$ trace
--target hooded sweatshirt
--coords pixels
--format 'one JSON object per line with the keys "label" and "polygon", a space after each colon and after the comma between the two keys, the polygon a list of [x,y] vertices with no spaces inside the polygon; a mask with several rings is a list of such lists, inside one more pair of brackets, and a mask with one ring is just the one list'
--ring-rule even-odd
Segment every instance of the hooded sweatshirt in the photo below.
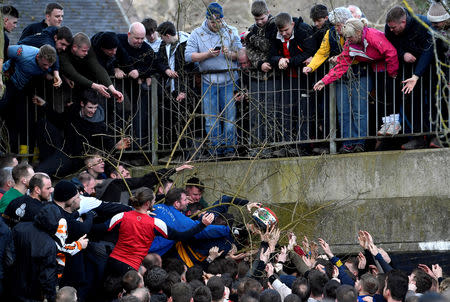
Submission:
{"label": "hooded sweatshirt", "polygon": [[[213,49],[218,46],[222,48],[226,47],[232,51],[237,51],[242,48],[242,46],[237,29],[224,23],[219,32],[214,32],[210,30],[205,19],[200,27],[196,28],[191,34],[188,40],[185,53],[186,62],[192,62],[192,54],[195,53],[207,52],[211,49]],[[209,58],[203,61],[199,62],[200,71],[217,70],[224,70],[232,68],[237,68],[237,61],[231,61],[227,59],[222,52],[217,57]],[[207,84],[213,83],[222,84],[228,84],[232,82],[232,77],[237,78],[237,73],[225,72],[227,73],[203,74],[202,77],[203,81]]]}

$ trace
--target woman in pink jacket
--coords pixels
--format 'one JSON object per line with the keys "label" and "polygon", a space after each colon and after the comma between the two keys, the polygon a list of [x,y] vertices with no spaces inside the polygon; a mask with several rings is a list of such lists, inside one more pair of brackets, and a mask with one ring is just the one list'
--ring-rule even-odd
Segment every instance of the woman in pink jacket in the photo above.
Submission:
{"label": "woman in pink jacket", "polygon": [[[393,45],[387,40],[383,32],[368,27],[365,20],[352,18],[347,20],[342,30],[343,35],[346,39],[343,51],[338,57],[336,66],[326,75],[314,85],[314,90],[320,90],[325,86],[339,79],[350,69],[354,72],[353,76],[348,74],[347,80],[341,81],[337,84],[337,106],[342,134],[342,138],[358,137],[362,138],[368,135],[368,110],[368,97],[372,83],[371,82],[370,73],[368,69],[370,65],[376,74],[386,71],[390,77],[395,78],[399,67],[397,52]],[[348,153],[358,151],[364,151],[364,139],[344,141],[342,151]]]}

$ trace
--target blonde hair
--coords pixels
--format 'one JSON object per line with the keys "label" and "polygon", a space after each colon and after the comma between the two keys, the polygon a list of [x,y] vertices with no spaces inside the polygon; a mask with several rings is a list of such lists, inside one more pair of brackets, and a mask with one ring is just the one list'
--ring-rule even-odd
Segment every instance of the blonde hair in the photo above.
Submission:
{"label": "blonde hair", "polygon": [[86,46],[91,47],[91,43],[89,38],[85,33],[79,32],[80,33],[76,33],[73,37],[73,45],[77,45],[75,46],[80,47]]}
{"label": "blonde hair", "polygon": [[367,26],[367,20],[365,19],[349,18],[345,23],[345,24],[342,29],[342,34],[345,38],[356,37],[358,32],[362,32],[365,26]]}
{"label": "blonde hair", "polygon": [[55,48],[52,46],[48,44],[44,44],[46,45],[41,46],[38,53],[39,57],[44,59],[48,61],[48,63],[52,65],[56,62],[57,58],[57,54]]}

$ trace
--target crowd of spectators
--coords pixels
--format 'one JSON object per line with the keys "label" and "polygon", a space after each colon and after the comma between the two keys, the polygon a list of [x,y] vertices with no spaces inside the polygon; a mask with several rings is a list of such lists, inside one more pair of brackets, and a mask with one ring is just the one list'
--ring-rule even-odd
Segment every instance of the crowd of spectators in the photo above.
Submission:
{"label": "crowd of spectators", "polygon": [[[450,280],[440,265],[432,262],[434,258],[423,258],[423,264],[412,258],[400,265],[379,245],[369,232],[360,230],[355,236],[361,251],[354,254],[347,253],[340,259],[323,238],[309,241],[306,235],[298,245],[296,233],[283,231],[274,212],[260,204],[243,199],[224,195],[212,204],[206,202],[203,197],[205,186],[196,176],[187,180],[184,188],[175,186],[170,175],[194,167],[187,164],[172,169],[163,169],[149,173],[141,177],[132,177],[126,167],[105,165],[100,156],[91,156],[85,160],[85,170],[71,180],[62,180],[53,185],[49,175],[41,172],[35,173],[30,165],[18,162],[12,155],[0,158],[0,184],[3,195],[0,201],[0,300],[5,301],[67,301],[214,302],[321,302],[450,302]],[[229,211],[230,206],[241,208],[233,214]]]}
{"label": "crowd of spectators", "polygon": [[[94,150],[112,151],[125,149],[135,145],[146,146],[150,144],[150,93],[152,77],[158,79],[164,92],[157,92],[159,100],[160,144],[180,142],[179,146],[195,147],[194,138],[208,138],[197,156],[236,156],[239,136],[248,135],[246,150],[250,156],[275,157],[327,152],[325,146],[309,141],[329,137],[327,94],[320,90],[335,81],[338,137],[343,139],[340,151],[344,153],[360,152],[372,147],[364,138],[378,135],[375,150],[392,147],[393,141],[382,137],[402,134],[429,134],[414,137],[400,145],[402,149],[442,147],[446,137],[438,137],[439,126],[448,120],[446,103],[435,96],[437,65],[445,75],[447,68],[434,61],[448,62],[447,34],[450,21],[445,2],[433,2],[426,16],[416,15],[397,5],[388,11],[384,33],[372,27],[357,6],[337,7],[330,11],[322,4],[313,5],[309,16],[315,25],[308,25],[304,19],[285,12],[272,16],[264,0],[253,0],[250,11],[256,22],[240,35],[236,28],[226,23],[222,6],[214,1],[207,6],[204,22],[190,33],[179,31],[169,20],[158,25],[151,17],[130,25],[128,33],[99,32],[90,38],[84,33],[71,34],[70,26],[63,26],[64,8],[58,3],[47,4],[44,20],[27,25],[16,45],[9,45],[8,33],[15,29],[20,13],[11,5],[2,6],[5,44],[3,69],[5,92],[0,102],[1,116],[9,132],[9,146],[17,154],[39,154],[40,164],[36,170],[53,175],[58,171],[61,175],[80,167],[79,157]],[[53,86],[71,89],[63,108],[55,109],[53,94],[45,91]],[[194,112],[201,112],[201,129],[185,126],[193,121],[188,116]],[[49,86],[35,79],[42,76],[51,81]],[[191,139],[178,139],[192,129]],[[242,106],[248,107],[242,117],[237,109]],[[269,148],[273,142],[282,143],[282,147]],[[315,105],[315,95],[325,101]],[[121,120],[112,126],[107,120]],[[237,102],[246,99],[250,101],[248,105]],[[132,126],[118,127],[129,122]],[[200,70],[201,76],[192,75]],[[247,122],[238,123],[238,118]]]}

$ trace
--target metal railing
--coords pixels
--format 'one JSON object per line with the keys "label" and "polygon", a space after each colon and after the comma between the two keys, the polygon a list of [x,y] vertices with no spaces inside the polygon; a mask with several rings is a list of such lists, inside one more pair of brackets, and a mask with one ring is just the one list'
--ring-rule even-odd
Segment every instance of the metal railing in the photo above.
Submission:
{"label": "metal railing", "polygon": [[[150,87],[130,80],[114,80],[115,87],[125,94],[124,103],[117,103],[111,99],[103,99],[99,104],[105,108],[105,130],[115,136],[116,140],[124,136],[132,137],[134,143],[124,152],[133,153],[144,152],[151,153],[154,164],[163,155],[172,154],[176,151],[182,151],[187,158],[195,158],[203,152],[223,146],[249,150],[277,149],[288,147],[296,149],[309,148],[314,144],[328,147],[331,153],[337,153],[337,144],[362,143],[369,139],[379,139],[378,131],[382,123],[382,117],[391,116],[401,127],[395,137],[442,134],[448,125],[449,108],[448,102],[443,96],[443,87],[437,85],[436,74],[432,67],[420,78],[411,95],[402,94],[402,83],[413,71],[405,67],[400,70],[398,79],[393,80],[384,72],[373,73],[368,65],[359,65],[351,70],[341,79],[317,93],[311,87],[329,70],[324,67],[307,76],[301,74],[301,70],[293,70],[289,73],[264,73],[245,69],[214,71],[215,74],[230,74],[234,91],[227,91],[233,100],[221,105],[219,95],[214,92],[224,85],[208,84],[205,80],[212,73],[189,73],[181,77],[175,82],[159,78],[153,78]],[[33,146],[37,136],[41,135],[35,125],[42,116],[28,98],[25,105],[26,111],[21,122],[25,124],[18,138],[10,138],[14,131],[9,131],[9,138],[3,126],[2,143]],[[46,84],[34,85],[28,95],[37,94],[50,101],[56,111],[61,112],[72,99],[73,90],[66,87],[55,89]],[[231,127],[234,136],[228,141],[229,137],[213,137],[214,127],[224,128]],[[206,99],[218,108],[217,115],[205,111]],[[185,99],[176,100],[180,92],[185,92]]]}

